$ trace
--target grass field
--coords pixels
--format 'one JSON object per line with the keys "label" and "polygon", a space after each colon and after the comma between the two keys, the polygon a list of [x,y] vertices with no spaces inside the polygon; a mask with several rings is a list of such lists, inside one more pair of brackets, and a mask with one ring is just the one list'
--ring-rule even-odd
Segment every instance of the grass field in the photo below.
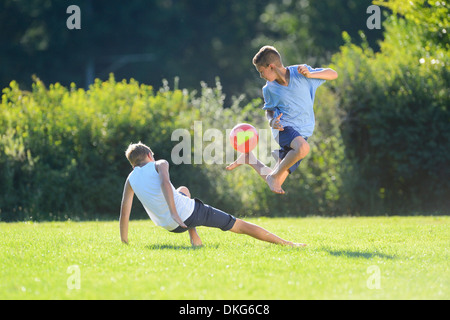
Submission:
{"label": "grass field", "polygon": [[190,247],[187,234],[173,234],[156,227],[150,220],[130,221],[130,246],[120,243],[118,222],[100,222],[0,223],[0,299],[243,299],[450,299],[449,249],[450,245],[449,216],[439,217],[314,218],[269,218],[247,219],[289,240],[308,243],[308,247],[302,249],[282,247],[257,241],[247,236],[224,232],[217,229],[198,228],[205,247],[195,249]]}

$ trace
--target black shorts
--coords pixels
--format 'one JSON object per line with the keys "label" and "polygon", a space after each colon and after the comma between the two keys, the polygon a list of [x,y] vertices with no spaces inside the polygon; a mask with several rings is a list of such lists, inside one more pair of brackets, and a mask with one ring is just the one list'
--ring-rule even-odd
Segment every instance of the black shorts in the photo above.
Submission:
{"label": "black shorts", "polygon": [[195,206],[193,212],[190,217],[185,220],[184,223],[189,228],[184,228],[180,226],[170,232],[181,233],[198,226],[203,226],[219,228],[223,231],[229,230],[234,226],[236,219],[235,217],[231,215],[220,210],[203,203],[201,200],[195,198]]}

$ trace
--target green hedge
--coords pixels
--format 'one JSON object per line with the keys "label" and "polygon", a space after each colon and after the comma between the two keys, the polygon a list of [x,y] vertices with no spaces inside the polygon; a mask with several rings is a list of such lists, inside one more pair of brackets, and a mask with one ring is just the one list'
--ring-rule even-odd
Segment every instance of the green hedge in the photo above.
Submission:
{"label": "green hedge", "polygon": [[381,51],[375,54],[366,44],[360,47],[353,44],[349,38],[345,36],[347,43],[333,59],[334,67],[339,70],[340,76],[335,86],[340,107],[343,113],[341,129],[349,165],[343,190],[348,194],[352,194],[351,211],[366,214],[402,214],[449,213],[450,175],[450,130],[449,65],[448,42],[437,39],[429,34],[431,29],[430,25],[392,16],[384,23],[385,39],[381,44]]}
{"label": "green hedge", "polygon": [[[3,91],[0,112],[0,219],[4,221],[19,220],[117,218],[124,181],[131,169],[124,155],[124,151],[130,142],[142,141],[152,148],[157,159],[162,158],[171,161],[171,151],[179,141],[170,141],[174,129],[187,129],[192,137],[192,154],[195,150],[194,121],[201,121],[201,134],[212,128],[222,131],[221,143],[229,149],[227,131],[240,122],[249,122],[270,134],[264,116],[261,99],[257,99],[245,106],[241,106],[242,97],[233,100],[232,106],[224,108],[224,97],[219,80],[212,89],[202,82],[201,92],[189,92],[175,88],[171,90],[166,81],[160,90],[132,81],[116,82],[112,75],[108,81],[102,82],[98,80],[87,90],[53,84],[47,87],[36,78],[31,92],[22,91],[14,81]],[[242,216],[255,215],[285,215],[334,214],[339,211],[340,159],[343,155],[337,123],[332,124],[333,112],[321,105],[331,103],[330,95],[321,95],[318,99],[318,129],[311,143],[313,147],[312,156],[305,161],[300,172],[290,178],[286,188],[288,195],[284,198],[274,195],[256,173],[249,167],[242,167],[233,172],[226,171],[225,155],[219,164],[171,164],[171,178],[175,186],[186,185],[191,189],[192,194],[215,206]],[[139,202],[135,201],[135,217],[145,217]],[[260,148],[266,147],[259,154],[270,154],[270,144],[261,143]],[[203,139],[203,151],[214,142]]]}
{"label": "green hedge", "polygon": [[48,89],[38,79],[33,85],[32,92],[22,92],[14,81],[9,87],[3,90],[0,118],[0,179],[1,189],[0,198],[1,220],[82,217],[97,217],[101,214],[110,213],[120,204],[121,188],[129,166],[124,156],[124,150],[131,141],[149,141],[158,156],[167,156],[167,142],[173,129],[189,122],[193,114],[187,107],[187,96],[180,90],[155,92],[152,87],[141,85],[134,81],[117,83],[112,76],[109,81],[103,82],[98,81],[87,91],[75,87],[65,88],[58,84],[50,85]]}

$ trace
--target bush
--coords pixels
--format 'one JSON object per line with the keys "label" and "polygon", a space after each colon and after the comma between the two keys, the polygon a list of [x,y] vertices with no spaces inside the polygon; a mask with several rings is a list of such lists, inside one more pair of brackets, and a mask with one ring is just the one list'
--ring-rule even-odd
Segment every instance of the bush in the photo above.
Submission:
{"label": "bush", "polygon": [[[171,161],[171,152],[180,141],[171,141],[174,129],[186,129],[191,137],[191,153],[195,154],[196,143],[200,143],[200,152],[206,153],[216,141],[230,151],[227,133],[237,122],[249,122],[261,129],[266,129],[259,146],[263,161],[269,163],[272,138],[261,107],[262,99],[256,99],[244,107],[240,106],[244,97],[234,98],[231,107],[224,107],[224,96],[218,79],[214,88],[209,88],[204,82],[200,93],[177,89],[177,83],[172,91],[165,80],[160,90],[132,80],[117,82],[112,75],[109,80],[104,82],[97,80],[87,91],[72,85],[66,88],[57,83],[47,87],[36,78],[31,92],[22,91],[14,81],[3,92],[0,110],[0,182],[2,186],[0,197],[0,219],[4,221],[33,219],[38,220],[117,218],[124,181],[131,168],[123,154],[129,143],[141,141],[151,146],[157,160],[163,158]],[[318,114],[318,140],[311,140],[317,147],[312,156],[296,176],[290,179],[287,199],[273,195],[258,175],[246,166],[231,173],[225,170],[227,160],[225,154],[219,155],[217,163],[207,163],[204,158],[200,164],[171,164],[171,178],[174,186],[185,185],[191,189],[192,194],[217,207],[242,216],[255,215],[301,215],[334,212],[339,190],[339,161],[342,151],[336,124],[331,124],[334,110],[320,107]],[[141,205],[136,200],[133,217],[146,217]],[[220,136],[209,139],[205,134],[210,129],[217,129]],[[331,104],[332,98],[318,96],[318,104]],[[298,202],[299,196],[301,200],[301,211]]]}
{"label": "bush", "polygon": [[345,35],[347,43],[333,59],[335,66],[340,72],[340,76],[336,83],[336,89],[344,115],[341,127],[345,145],[346,157],[350,163],[342,190],[353,197],[351,212],[363,214],[375,214],[448,213],[450,186],[450,157],[449,102],[448,44],[429,43],[428,30],[421,24],[391,15],[385,23],[385,39],[381,44],[381,51],[375,54],[366,44],[360,47],[352,44],[350,39]]}
{"label": "bush", "polygon": [[66,219],[70,217],[93,218],[106,213],[116,215],[120,205],[121,191],[126,175],[130,168],[124,155],[124,151],[130,142],[147,141],[156,151],[157,156],[164,157],[171,154],[166,147],[173,129],[190,121],[193,112],[188,110],[186,93],[179,90],[155,92],[151,86],[140,85],[132,80],[128,83],[124,81],[117,83],[112,76],[107,82],[96,81],[88,91],[74,87],[65,88],[58,84],[50,85],[48,89],[37,79],[33,85],[32,92],[22,92],[14,81],[3,91],[0,118],[0,182],[3,188],[0,196],[1,220],[43,219]]}

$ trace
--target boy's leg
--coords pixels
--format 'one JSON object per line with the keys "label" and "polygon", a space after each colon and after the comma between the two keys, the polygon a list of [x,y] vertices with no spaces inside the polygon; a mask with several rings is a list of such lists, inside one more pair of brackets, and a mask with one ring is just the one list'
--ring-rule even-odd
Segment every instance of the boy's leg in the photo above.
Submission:
{"label": "boy's leg", "polygon": [[188,188],[184,186],[182,186],[178,188],[175,190],[181,193],[189,198],[191,198],[191,194]]}
{"label": "boy's leg", "polygon": [[260,176],[262,179],[266,181],[266,177],[271,173],[272,173],[272,169],[268,167],[258,159],[255,156],[252,152],[248,152],[250,153],[242,153],[238,158],[238,159],[226,167],[226,170],[230,170],[229,171],[233,170],[243,164],[247,164],[251,166]]}
{"label": "boy's leg", "polygon": [[196,212],[197,216],[197,225],[199,225],[218,228],[224,231],[231,231],[240,234],[246,234],[260,240],[276,244],[292,246],[306,246],[303,244],[299,244],[288,241],[285,240],[257,225],[238,219],[231,215],[219,209],[206,205],[199,201],[199,205]]}
{"label": "boy's leg", "polygon": [[291,167],[300,160],[306,157],[309,152],[310,148],[308,143],[302,136],[298,136],[294,139],[293,139],[290,145],[291,149],[284,158],[275,169],[271,173],[267,175],[266,180],[269,186],[273,192],[278,193],[284,193],[281,187],[285,180],[289,174],[289,168]]}
{"label": "boy's leg", "polygon": [[254,224],[244,221],[240,219],[236,219],[236,221],[232,228],[229,231],[240,234],[245,234],[253,237],[259,240],[282,245],[297,247],[301,247],[306,246],[306,244],[296,243],[290,242],[292,241],[287,241],[266,230],[263,228]]}
{"label": "boy's leg", "polygon": [[[192,246],[202,246],[202,242],[201,239],[198,234],[195,227],[194,228],[188,229],[188,232],[190,237],[190,241]],[[182,193],[183,194],[188,197],[191,198],[191,196],[190,192],[188,188],[184,186],[180,186],[182,187],[177,188],[177,191]]]}
{"label": "boy's leg", "polygon": [[[275,166],[274,170],[268,167],[258,159],[256,158],[252,152],[247,153],[242,153],[238,158],[238,159],[225,168],[230,171],[234,169],[243,164],[248,164],[259,174],[262,179],[268,183],[267,178],[269,176],[278,168],[281,162],[280,163],[280,159]],[[286,172],[281,175],[281,179],[284,181],[290,173]],[[275,193],[285,194],[284,190],[280,187]],[[270,188],[270,183],[269,186]]]}

